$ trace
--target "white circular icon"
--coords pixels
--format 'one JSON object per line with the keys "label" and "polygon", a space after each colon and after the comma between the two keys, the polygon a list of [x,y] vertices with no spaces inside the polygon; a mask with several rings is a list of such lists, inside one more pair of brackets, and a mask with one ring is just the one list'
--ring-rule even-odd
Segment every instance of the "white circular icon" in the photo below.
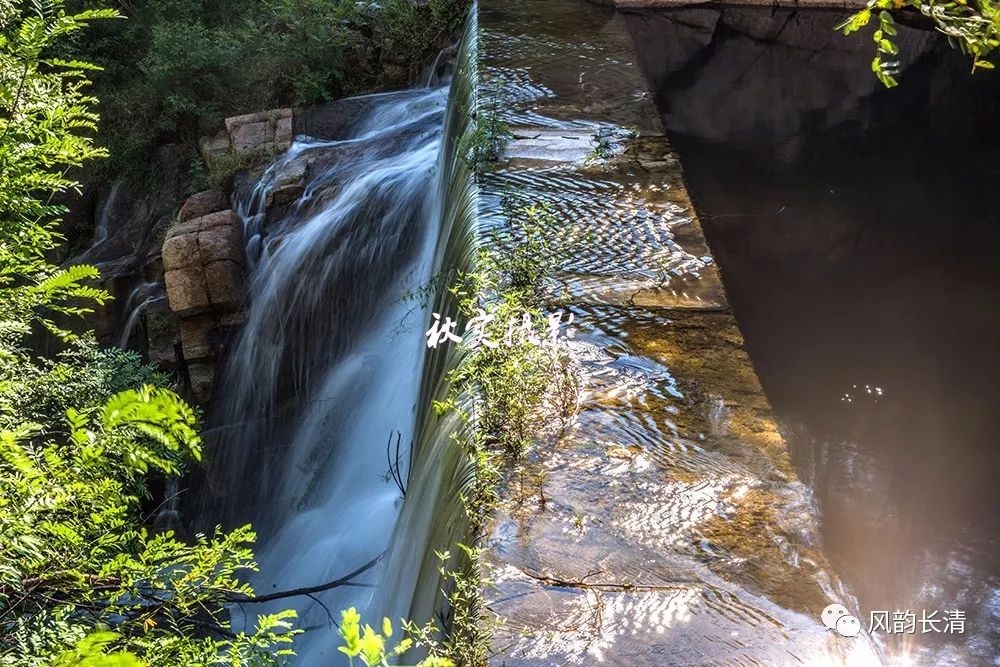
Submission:
{"label": "white circular icon", "polygon": [[835,603],[827,606],[821,614],[821,619],[826,628],[834,631],[837,627],[837,623],[840,618],[849,615],[849,613],[846,607],[840,604]]}
{"label": "white circular icon", "polygon": [[848,637],[855,637],[860,633],[861,627],[859,619],[850,615],[846,615],[841,617],[840,617],[836,624],[836,630],[841,636]]}

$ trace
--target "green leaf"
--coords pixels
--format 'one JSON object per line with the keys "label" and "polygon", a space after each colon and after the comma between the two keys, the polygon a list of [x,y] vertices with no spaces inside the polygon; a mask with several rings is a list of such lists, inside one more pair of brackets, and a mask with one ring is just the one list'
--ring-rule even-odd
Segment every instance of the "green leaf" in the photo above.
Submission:
{"label": "green leaf", "polygon": [[836,26],[836,29],[840,30],[846,35],[857,31],[868,24],[872,15],[871,9],[865,8],[851,15],[844,21]]}

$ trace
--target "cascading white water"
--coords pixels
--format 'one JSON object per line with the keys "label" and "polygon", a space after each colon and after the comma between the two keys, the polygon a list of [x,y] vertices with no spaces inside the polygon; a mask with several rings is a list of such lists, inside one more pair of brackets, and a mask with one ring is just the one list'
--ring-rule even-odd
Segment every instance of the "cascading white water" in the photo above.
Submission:
{"label": "cascading white water", "polygon": [[[317,485],[336,482],[334,470],[338,453],[329,443],[347,438],[355,412],[370,404],[372,391],[402,387],[420,366],[423,317],[402,295],[428,277],[434,228],[432,172],[439,146],[446,91],[442,89],[392,96],[385,104],[375,103],[373,112],[343,141],[299,142],[265,175],[254,195],[258,207],[246,215],[249,250],[260,254],[251,281],[249,315],[220,389],[222,441],[219,448],[225,477],[236,485],[231,506],[236,516],[245,515],[247,501],[267,501],[266,511],[249,513],[259,519],[283,515],[274,507],[310,501],[305,496]],[[289,214],[265,227],[262,213],[271,187],[294,162],[311,165],[305,194]],[[399,415],[396,410],[381,414],[378,439],[361,445],[378,453],[379,476],[385,473],[384,444],[390,432],[409,430],[414,410],[412,397]],[[392,354],[412,353],[381,369],[379,342]]]}
{"label": "cascading white water", "polygon": [[[260,593],[319,584],[341,576],[385,553],[384,561],[357,580],[363,586],[341,587],[312,598],[283,599],[269,608],[297,607],[305,634],[296,639],[297,665],[338,665],[336,611],[354,605],[368,618],[407,616],[414,598],[435,600],[437,578],[422,584],[431,594],[417,594],[428,551],[447,546],[432,534],[443,504],[461,516],[459,497],[444,480],[459,478],[463,459],[454,444],[430,423],[430,396],[441,391],[442,359],[428,356],[424,341],[429,305],[403,295],[428,283],[434,273],[463,254],[452,249],[470,211],[467,188],[453,186],[459,138],[467,110],[449,113],[447,148],[442,152],[448,88],[369,96],[365,114],[340,140],[320,141],[299,138],[289,151],[267,170],[246,200],[236,205],[246,224],[247,248],[252,267],[248,318],[217,391],[219,401],[211,430],[216,436],[210,486],[228,490],[221,503],[230,523],[249,519],[262,535],[257,551],[262,571],[253,583]],[[406,529],[396,525],[405,501],[389,473],[387,440],[401,439],[400,474],[407,482]],[[305,192],[283,213],[275,212],[274,195],[293,175],[305,173]],[[448,531],[461,530],[461,521],[452,521]],[[414,450],[413,474],[409,469],[411,442]],[[248,608],[247,621],[263,609]],[[436,445],[426,447],[429,432]]]}
{"label": "cascading white water", "polygon": [[104,243],[111,236],[111,224],[112,216],[117,200],[122,181],[121,179],[116,179],[112,185],[108,193],[101,210],[95,230],[92,247],[96,247]]}
{"label": "cascading white water", "polygon": [[125,322],[118,343],[118,347],[126,349],[139,323],[139,319],[149,306],[163,300],[165,296],[159,281],[141,282],[132,290],[124,306]]}

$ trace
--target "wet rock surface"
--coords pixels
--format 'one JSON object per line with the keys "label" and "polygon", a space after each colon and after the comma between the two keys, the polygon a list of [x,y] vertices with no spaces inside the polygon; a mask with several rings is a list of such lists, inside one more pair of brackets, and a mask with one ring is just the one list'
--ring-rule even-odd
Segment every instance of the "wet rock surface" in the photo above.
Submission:
{"label": "wet rock surface", "polygon": [[[609,664],[631,665],[838,664],[853,659],[874,659],[871,641],[828,634],[818,618],[825,604],[847,597],[823,555],[809,490],[796,479],[787,449],[747,355],[711,255],[685,190],[680,166],[665,136],[622,15],[569,2],[550,2],[543,18],[522,0],[481,2],[483,69],[507,103],[500,106],[515,135],[502,166],[482,179],[483,211],[488,224],[502,196],[550,207],[559,236],[556,308],[568,308],[575,316],[576,337],[568,344],[585,378],[578,421],[562,438],[536,443],[523,467],[512,473],[486,544],[485,577],[497,586],[487,593],[490,609],[506,621],[493,630],[496,665]],[[613,149],[597,151],[602,132],[616,136]]]}
{"label": "wet rock surface", "polygon": [[[783,161],[793,161],[807,152],[810,136],[844,124],[868,125],[878,120],[884,111],[877,98],[886,91],[868,67],[874,51],[868,33],[845,36],[834,28],[849,14],[844,11],[795,11],[726,6],[713,8],[699,7],[627,14],[625,20],[637,60],[672,136],[682,135],[743,149],[766,145]],[[900,78],[930,52],[941,48],[942,42],[934,32],[900,25],[894,40],[899,47]],[[780,72],[782,76],[761,76],[763,72]]]}
{"label": "wet rock surface", "polygon": [[355,129],[359,120],[364,118],[378,104],[394,99],[404,99],[406,91],[353,97],[334,101],[297,112],[294,117],[294,132],[296,136],[303,135],[322,140],[337,140],[346,138],[349,132]]}

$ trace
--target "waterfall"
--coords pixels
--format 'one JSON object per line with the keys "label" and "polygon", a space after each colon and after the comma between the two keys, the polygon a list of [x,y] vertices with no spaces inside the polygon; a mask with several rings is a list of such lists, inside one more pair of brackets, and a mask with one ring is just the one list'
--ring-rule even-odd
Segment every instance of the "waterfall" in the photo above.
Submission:
{"label": "waterfall", "polygon": [[112,217],[117,200],[122,181],[121,179],[116,179],[113,184],[106,198],[102,207],[95,230],[92,247],[96,247],[102,244],[110,237],[111,233],[110,229]]}
{"label": "waterfall", "polygon": [[[431,408],[433,401],[444,401],[451,392],[447,373],[461,361],[461,349],[454,347],[443,347],[427,352],[419,402],[422,409],[417,422],[413,461],[406,498],[387,553],[381,609],[393,618],[408,617],[419,623],[429,620],[442,607],[438,552],[455,551],[457,543],[468,542],[467,519],[459,496],[469,478],[470,461],[454,436],[462,436],[463,424],[454,412],[438,416]],[[472,112],[475,107],[478,76],[477,25],[478,10],[474,3],[467,23],[452,84],[439,167],[438,195],[441,231],[434,258],[433,276],[445,277],[452,273],[471,269],[478,240],[478,188],[466,161],[461,154],[463,145],[473,134]],[[431,312],[458,314],[458,303],[450,291],[438,288]],[[454,558],[449,567],[457,566]]]}
{"label": "waterfall", "polygon": [[[459,495],[466,459],[450,435],[454,420],[435,417],[430,401],[447,393],[445,374],[456,358],[446,350],[428,353],[423,339],[432,308],[455,308],[441,296],[432,304],[404,297],[443,271],[468,266],[475,231],[475,189],[457,148],[468,127],[475,26],[470,23],[451,88],[426,88],[369,97],[365,112],[342,137],[321,141],[301,137],[265,172],[249,196],[236,207],[246,226],[247,250],[252,269],[247,320],[216,389],[217,404],[210,421],[209,487],[219,492],[220,511],[228,524],[250,520],[261,534],[256,552],[262,568],[253,583],[263,593],[331,581],[384,553],[381,564],[363,575],[360,586],[334,589],[313,598],[292,598],[267,608],[297,607],[304,634],[295,640],[299,665],[338,664],[337,610],[354,605],[373,624],[384,615],[429,621],[438,602],[435,550],[451,548],[464,534],[464,516]],[[274,197],[293,176],[303,179],[303,193],[285,212],[275,211]],[[405,499],[391,477],[386,447],[400,438],[402,475],[406,483]],[[246,622],[265,609],[248,608]]]}
{"label": "waterfall", "polygon": [[118,348],[127,348],[129,343],[142,315],[151,304],[161,301],[165,298],[159,280],[149,282],[142,282],[131,291],[123,310],[125,317],[125,323],[118,341]]}
{"label": "waterfall", "polygon": [[[123,182],[123,178],[116,178],[107,191],[98,201],[98,205],[95,211],[95,222],[93,238],[89,246],[73,259],[73,263],[94,263],[100,256],[103,247],[115,234],[111,227],[114,221],[120,193]],[[99,267],[102,262],[96,262]]]}

